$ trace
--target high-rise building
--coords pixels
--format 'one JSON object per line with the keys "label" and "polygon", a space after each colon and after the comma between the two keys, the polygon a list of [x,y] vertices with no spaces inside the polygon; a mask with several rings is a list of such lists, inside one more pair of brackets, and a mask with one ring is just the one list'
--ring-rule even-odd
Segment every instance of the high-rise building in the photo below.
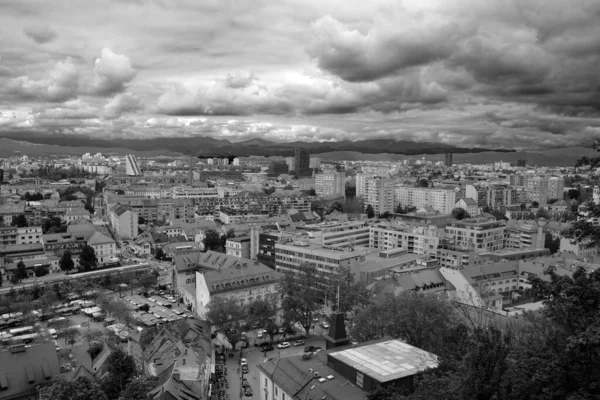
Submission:
{"label": "high-rise building", "polygon": [[237,158],[234,158],[233,162],[233,166],[238,166],[240,165],[240,161],[239,158],[235,157]]}
{"label": "high-rise building", "polygon": [[550,177],[548,181],[548,199],[562,199],[564,194],[564,179],[560,177]]}
{"label": "high-rise building", "polygon": [[394,206],[401,204],[403,207],[412,206],[419,208],[429,206],[443,214],[450,214],[456,203],[456,192],[452,189],[432,188],[428,188],[404,186],[399,186],[395,188],[395,197]]}
{"label": "high-rise building", "polygon": [[134,155],[129,154],[125,156],[125,169],[126,175],[131,176],[141,176],[142,174],[138,164],[137,160]]}
{"label": "high-rise building", "polygon": [[341,172],[323,173],[319,173],[315,175],[315,191],[318,196],[322,196],[335,195],[337,194],[345,196],[345,172]]}
{"label": "high-rise building", "polygon": [[294,169],[296,176],[311,176],[310,161],[310,156],[309,152],[305,149],[297,149],[295,152],[295,167]]}
{"label": "high-rise building", "polygon": [[536,176],[527,180],[528,200],[538,202],[539,206],[544,207],[547,205],[548,198],[548,193],[549,179],[545,177]]}
{"label": "high-rise building", "polygon": [[453,153],[445,153],[445,166],[447,167],[451,167],[453,164]]}
{"label": "high-rise building", "polygon": [[321,160],[320,158],[314,157],[310,157],[310,161],[309,166],[311,169],[318,169],[320,168]]}
{"label": "high-rise building", "polygon": [[3,182],[4,180],[4,170],[2,169],[0,169],[0,182]]}
{"label": "high-rise building", "polygon": [[394,212],[394,187],[395,183],[392,179],[380,177],[375,177],[375,178],[367,180],[366,186],[365,207],[371,205],[376,215],[385,213],[386,212]]}
{"label": "high-rise building", "polygon": [[374,175],[367,174],[363,173],[357,173],[355,177],[356,185],[356,197],[365,197],[366,195],[366,185],[367,181],[374,178]]}
{"label": "high-rise building", "polygon": [[290,171],[294,170],[295,164],[295,158],[293,157],[287,157],[286,160],[286,162],[288,166],[288,171]]}

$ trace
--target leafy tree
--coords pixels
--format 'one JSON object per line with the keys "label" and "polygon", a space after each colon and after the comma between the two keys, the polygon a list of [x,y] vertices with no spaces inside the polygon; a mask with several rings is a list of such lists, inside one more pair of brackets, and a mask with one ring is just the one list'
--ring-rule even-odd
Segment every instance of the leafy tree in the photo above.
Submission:
{"label": "leafy tree", "polygon": [[63,254],[59,262],[60,269],[64,271],[68,274],[74,267],[74,262],[72,258],[71,252],[67,250]]}
{"label": "leafy tree", "polygon": [[85,245],[82,249],[79,258],[79,269],[83,271],[89,271],[97,267],[98,263],[97,258],[95,254],[95,250],[90,245]]}
{"label": "leafy tree", "polygon": [[398,214],[408,214],[416,211],[417,209],[417,207],[413,206],[409,206],[403,207],[402,204],[398,204],[398,205],[395,211]]}
{"label": "leafy tree", "polygon": [[451,213],[452,217],[458,220],[462,220],[465,219],[470,218],[470,216],[468,212],[465,209],[461,208],[454,208]]}
{"label": "leafy tree", "polygon": [[138,219],[138,224],[142,225],[147,223],[146,219],[142,216],[139,216]]}
{"label": "leafy tree", "polygon": [[240,335],[240,329],[242,325],[242,321],[246,319],[248,315],[246,307],[240,304],[237,300],[230,298],[223,298],[215,295],[211,300],[207,306],[207,319],[222,332],[227,336],[231,344],[234,345],[239,341]]}
{"label": "leafy tree", "polygon": [[538,219],[542,218],[546,219],[550,219],[550,215],[548,211],[544,208],[538,208],[537,212],[536,210],[535,218]]}
{"label": "leafy tree", "polygon": [[74,345],[76,341],[76,339],[81,333],[79,329],[71,326],[69,326],[61,331],[60,335],[64,338],[65,342],[65,344],[69,344]]}
{"label": "leafy tree", "polygon": [[345,188],[345,197],[350,199],[355,197],[356,195],[356,186],[346,183]]}
{"label": "leafy tree", "polygon": [[567,193],[567,198],[571,200],[575,199],[575,200],[579,199],[580,195],[580,191],[576,189],[569,189]]}
{"label": "leafy tree", "polygon": [[158,248],[155,253],[155,257],[157,260],[161,260],[161,261],[165,258],[165,254],[163,249],[162,248]]}
{"label": "leafy tree", "polygon": [[350,267],[344,266],[340,266],[330,281],[330,288],[329,297],[333,303],[332,310],[340,311],[344,313],[347,320],[352,321],[354,314],[360,310],[365,308],[370,302],[370,294],[362,283],[355,280],[355,276]]}
{"label": "leafy tree", "polygon": [[335,211],[342,212],[343,212],[343,207],[342,203],[335,201],[337,202],[333,202],[329,208],[328,214],[329,213],[331,213]]}
{"label": "leafy tree", "polygon": [[267,193],[265,194],[270,195],[276,191],[275,187],[274,186],[270,186],[270,187],[263,188],[264,193]]}
{"label": "leafy tree", "polygon": [[101,381],[101,386],[110,399],[117,399],[125,389],[129,383],[137,374],[136,366],[133,357],[127,354],[122,349],[118,348],[109,355],[106,362],[107,364],[107,376]]}
{"label": "leafy tree", "polygon": [[417,187],[420,187],[425,188],[429,187],[429,183],[427,179],[423,178],[421,178],[417,183]]}
{"label": "leafy tree", "polygon": [[121,394],[118,400],[150,400],[154,397],[149,393],[157,386],[157,378],[149,376],[143,376],[136,378],[132,379],[127,385],[125,389]]}
{"label": "leafy tree", "polygon": [[21,227],[27,227],[28,225],[28,223],[25,215],[24,214],[20,214],[15,217],[12,218],[12,226]]}
{"label": "leafy tree", "polygon": [[99,385],[86,377],[82,376],[74,380],[67,380],[64,376],[59,376],[53,379],[53,384],[45,390],[43,398],[57,400],[109,400],[105,392],[101,389]]}
{"label": "leafy tree", "polygon": [[46,218],[42,220],[42,225],[41,225],[43,233],[45,234],[66,232],[67,228],[67,225],[62,223],[64,222],[58,217],[52,217],[50,218]]}
{"label": "leafy tree", "polygon": [[210,250],[217,251],[219,247],[220,243],[220,237],[219,233],[215,230],[211,229],[205,231],[205,236],[203,241],[204,249],[206,250]]}
{"label": "leafy tree", "polygon": [[20,282],[28,277],[28,275],[26,267],[23,261],[22,260],[18,262],[17,267],[17,268],[14,274],[15,278],[18,282]]}
{"label": "leafy tree", "polygon": [[313,319],[322,308],[322,303],[323,293],[316,288],[320,286],[324,289],[323,284],[323,279],[318,274],[317,268],[303,262],[298,269],[299,274],[286,274],[283,279],[279,288],[282,301],[281,305],[284,321],[291,323],[297,322],[303,327],[308,335]]}
{"label": "leafy tree", "polygon": [[539,203],[537,201],[533,201],[530,208],[537,208],[539,207]]}
{"label": "leafy tree", "polygon": [[273,335],[277,333],[278,327],[276,323],[277,317],[277,310],[276,303],[267,299],[261,299],[259,300],[255,300],[247,305],[247,313],[246,322],[249,327],[259,326],[263,329],[266,329],[268,334],[272,340]]}
{"label": "leafy tree", "polygon": [[551,254],[554,254],[559,250],[560,246],[560,237],[554,238],[554,236],[548,232],[546,232],[545,235],[545,242],[544,247],[548,249],[549,249]]}
{"label": "leafy tree", "polygon": [[368,204],[365,211],[367,215],[368,218],[370,219],[375,217],[375,213],[373,207],[372,208],[371,204]]}
{"label": "leafy tree", "polygon": [[288,184],[282,189],[285,190],[294,190],[294,189],[293,185],[289,184]]}

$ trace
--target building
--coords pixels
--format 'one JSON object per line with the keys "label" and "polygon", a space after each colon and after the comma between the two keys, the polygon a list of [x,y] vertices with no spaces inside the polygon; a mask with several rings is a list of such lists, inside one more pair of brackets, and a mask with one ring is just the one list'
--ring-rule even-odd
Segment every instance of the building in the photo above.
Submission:
{"label": "building", "polygon": [[442,268],[461,269],[476,266],[485,263],[488,259],[488,257],[484,256],[479,252],[459,249],[452,249],[444,247],[439,247],[436,251],[435,259],[437,260],[438,266]]}
{"label": "building", "polygon": [[365,207],[370,205],[377,216],[387,212],[391,213],[395,211],[394,188],[395,183],[392,179],[380,177],[375,177],[375,178],[367,180],[366,185]]}
{"label": "building", "polygon": [[66,211],[66,212],[63,217],[63,221],[67,223],[67,224],[77,220],[81,218],[90,219],[90,215],[89,211],[84,208],[77,207],[79,208],[72,208]]}
{"label": "building", "polygon": [[315,191],[318,196],[340,195],[345,197],[345,172],[341,172],[321,173],[315,174]]}
{"label": "building", "polygon": [[444,163],[446,167],[452,167],[453,163],[453,153],[445,153],[445,161]]}
{"label": "building", "polygon": [[355,177],[356,187],[356,197],[366,197],[367,189],[366,185],[368,180],[372,179],[376,176],[363,173],[357,173]]}
{"label": "building", "polygon": [[[201,264],[207,267],[204,271],[195,273],[195,285],[196,309],[199,316],[204,316],[211,299],[218,297],[234,299],[242,305],[246,305],[256,300],[266,300],[278,304],[279,295],[278,288],[281,278],[281,274],[257,261],[225,255],[209,251],[202,260]],[[218,269],[208,268],[218,265]]]}
{"label": "building", "polygon": [[[251,235],[251,258],[256,257],[257,260],[271,268],[276,269],[276,260],[275,245],[280,241],[281,232],[275,230],[261,231],[255,228],[251,228],[250,237]],[[274,227],[276,230],[277,226]]]}
{"label": "building", "polygon": [[310,161],[310,155],[307,149],[297,149],[295,152],[294,163],[294,167],[295,175],[300,177],[301,176],[311,176]]}
{"label": "building", "polygon": [[458,200],[455,205],[455,208],[460,208],[466,211],[469,215],[469,216],[474,217],[478,216],[480,212],[480,210],[476,201],[470,198],[465,198]]}
{"label": "building", "polygon": [[60,258],[67,250],[74,256],[78,256],[87,243],[85,233],[78,232],[72,233],[66,232],[68,233],[59,233],[42,235],[41,242],[43,246],[44,250],[47,255],[52,255]]}
{"label": "building", "polygon": [[38,226],[32,226],[28,227],[0,227],[0,245],[14,245],[29,244],[40,243],[42,232],[42,228]]}
{"label": "building", "polygon": [[278,176],[283,174],[287,174],[289,172],[289,168],[288,164],[284,161],[272,161],[269,167],[268,174],[268,175],[273,176]]}
{"label": "building", "polygon": [[549,192],[548,188],[549,184],[549,179],[545,177],[536,176],[527,179],[526,183],[528,200],[533,202],[534,201],[538,202],[539,206],[544,207],[547,205]]}
{"label": "building", "polygon": [[110,208],[108,215],[109,224],[118,236],[123,239],[130,239],[135,238],[138,234],[138,214],[132,211],[128,207],[118,204]]}
{"label": "building", "polygon": [[252,211],[238,210],[231,208],[222,207],[217,213],[217,217],[222,223],[226,225],[243,223],[253,221],[262,221],[271,217],[271,213],[268,211],[259,211],[261,210]]}
{"label": "building", "polygon": [[503,210],[507,207],[517,203],[517,191],[513,188],[507,185],[494,185],[487,188],[487,205],[490,209],[495,210]]}
{"label": "building", "polygon": [[245,235],[240,237],[230,238],[226,240],[226,254],[229,255],[241,258],[249,259],[253,257],[250,256],[250,244],[251,240],[250,236]]}
{"label": "building", "polygon": [[347,222],[333,222],[314,225],[298,226],[297,230],[301,235],[305,235],[311,242],[319,244],[323,246],[341,247],[369,246],[369,240],[370,228],[365,221],[349,221]]}
{"label": "building", "polygon": [[394,225],[384,222],[370,225],[369,247],[382,250],[396,249],[399,248],[407,250],[408,253],[412,254],[431,255],[435,256],[436,250],[444,234],[444,230],[432,225],[428,226],[398,224]]}
{"label": "building", "polygon": [[125,171],[126,175],[131,176],[139,176],[143,175],[140,169],[136,158],[134,155],[129,154],[125,156]]}
{"label": "building", "polygon": [[358,281],[365,285],[368,285],[378,280],[394,275],[400,275],[428,268],[427,264],[421,262],[426,260],[427,256],[408,253],[406,249],[398,248],[386,250],[370,250],[360,268],[360,275]]}
{"label": "building", "polygon": [[548,180],[548,199],[563,199],[564,193],[564,179],[560,177],[550,177]]}
{"label": "building", "polygon": [[327,300],[327,294],[331,289],[329,282],[341,267],[349,268],[358,279],[361,264],[365,259],[367,253],[366,249],[359,249],[351,250],[318,245],[305,240],[294,240],[291,238],[283,238],[282,243],[275,244],[276,267],[276,271],[286,274],[297,275],[302,273],[300,267],[303,263],[308,263],[315,267],[318,275],[320,279],[316,284],[315,288],[323,293],[323,298]]}
{"label": "building", "polygon": [[28,345],[14,345],[7,349],[0,351],[0,399],[36,399],[40,398],[40,392],[46,387],[52,385],[52,379],[60,374],[60,370],[56,346],[51,342]]}
{"label": "building", "polygon": [[404,207],[413,206],[418,209],[430,206],[434,210],[444,214],[448,214],[451,213],[456,203],[456,193],[454,189],[434,188],[428,188],[405,186],[397,186],[394,191],[395,198],[394,203],[395,208],[399,204]]}
{"label": "building", "polygon": [[465,219],[460,221],[453,221],[445,228],[447,244],[452,248],[464,249],[478,251],[496,251],[504,248],[504,239],[506,228],[505,222],[485,219]]}
{"label": "building", "polygon": [[[351,347],[346,346],[330,348],[324,351],[304,356],[295,356],[271,359],[258,365],[261,400],[264,393],[264,400],[324,400],[366,400],[368,394],[380,387],[394,386],[412,389],[414,375],[421,371],[439,366],[435,355],[400,341],[385,338],[380,340],[365,343]],[[385,370],[381,367],[385,359]]]}

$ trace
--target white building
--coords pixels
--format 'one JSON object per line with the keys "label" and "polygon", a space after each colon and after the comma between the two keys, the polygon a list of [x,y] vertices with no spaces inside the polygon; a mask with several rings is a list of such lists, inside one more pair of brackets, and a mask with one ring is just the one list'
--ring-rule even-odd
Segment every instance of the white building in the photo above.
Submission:
{"label": "white building", "polygon": [[446,238],[451,246],[461,249],[471,250],[480,252],[485,251],[496,251],[504,248],[506,225],[504,221],[500,221],[480,219],[463,219],[465,220],[451,222],[445,229]]}
{"label": "white building", "polygon": [[404,186],[397,186],[395,189],[395,208],[399,204],[404,207],[411,206],[417,207],[419,209],[429,206],[443,214],[450,214],[456,203],[456,193],[454,189],[434,188],[428,188]]}
{"label": "white building", "polygon": [[367,180],[366,185],[365,207],[370,204],[376,215],[382,214],[386,212],[395,212],[394,191],[394,187],[395,183],[392,179],[380,177],[375,177],[375,178]]}
{"label": "white building", "polygon": [[116,234],[123,239],[132,239],[138,235],[138,214],[130,210],[125,206],[118,204],[109,209],[108,218],[110,226],[111,226]]}
{"label": "white building", "polygon": [[356,183],[356,196],[359,197],[365,197],[366,195],[367,187],[366,189],[366,184],[369,179],[372,179],[376,176],[363,173],[357,173],[355,177]]}
{"label": "white building", "polygon": [[141,170],[140,170],[136,157],[133,155],[129,154],[125,156],[125,167],[126,175],[133,176],[141,176],[142,174]]}
{"label": "white building", "polygon": [[466,211],[471,217],[475,217],[479,215],[480,214],[480,210],[477,203],[474,199],[470,198],[464,198],[466,199],[461,199],[456,202],[455,207],[456,208],[460,208]]}
{"label": "white building", "polygon": [[315,174],[315,191],[318,196],[339,195],[345,196],[345,172],[341,172],[321,173]]}
{"label": "white building", "polygon": [[436,255],[436,251],[441,239],[444,234],[444,230],[434,226],[404,225],[392,226],[386,223],[379,223],[370,227],[370,238],[369,247],[384,250],[399,248],[406,249],[408,253],[419,254]]}

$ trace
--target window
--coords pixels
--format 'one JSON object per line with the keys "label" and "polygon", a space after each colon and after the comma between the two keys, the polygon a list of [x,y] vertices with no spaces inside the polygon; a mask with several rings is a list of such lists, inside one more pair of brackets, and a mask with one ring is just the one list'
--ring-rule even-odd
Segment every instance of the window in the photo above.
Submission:
{"label": "window", "polygon": [[363,373],[357,371],[356,378],[356,384],[359,388],[363,388],[363,383],[364,377]]}

